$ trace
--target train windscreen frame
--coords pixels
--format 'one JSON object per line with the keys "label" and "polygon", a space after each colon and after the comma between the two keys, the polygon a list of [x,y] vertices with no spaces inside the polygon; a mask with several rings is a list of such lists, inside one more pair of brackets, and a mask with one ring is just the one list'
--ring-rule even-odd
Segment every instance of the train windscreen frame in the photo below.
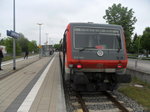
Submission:
{"label": "train windscreen frame", "polygon": [[99,49],[108,50],[114,50],[121,49],[122,47],[121,41],[121,37],[120,30],[118,29],[100,28],[102,27],[97,28],[87,27],[75,27],[73,30],[73,40],[74,48],[77,49],[81,49],[88,48],[88,50],[92,49],[93,50]]}

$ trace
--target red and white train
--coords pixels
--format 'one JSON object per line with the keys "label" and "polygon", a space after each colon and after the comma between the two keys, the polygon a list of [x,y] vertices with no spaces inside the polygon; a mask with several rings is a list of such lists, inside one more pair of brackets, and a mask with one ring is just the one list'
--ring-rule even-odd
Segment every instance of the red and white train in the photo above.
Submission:
{"label": "red and white train", "polygon": [[131,76],[126,74],[125,73],[126,68],[127,64],[127,59],[126,46],[123,28],[121,26],[117,25],[104,24],[84,23],[70,23],[67,27],[64,34],[62,45],[62,51],[61,55],[62,65],[62,71],[65,81],[68,81],[75,91],[100,91],[113,90],[117,88],[119,83],[127,83],[131,81]]}

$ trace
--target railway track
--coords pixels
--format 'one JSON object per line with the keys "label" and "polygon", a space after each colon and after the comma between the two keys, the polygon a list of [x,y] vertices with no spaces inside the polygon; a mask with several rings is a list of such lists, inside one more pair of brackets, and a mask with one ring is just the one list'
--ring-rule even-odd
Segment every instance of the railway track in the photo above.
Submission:
{"label": "railway track", "polygon": [[[90,97],[86,97],[85,99],[84,95],[81,94],[83,93],[76,95],[76,96],[80,105],[81,105],[81,109],[78,110],[81,110],[83,112],[99,112],[103,111],[101,112],[105,111],[108,112],[106,111],[111,111],[118,112],[116,111],[121,112],[131,112],[122,104],[114,97],[108,92],[102,92],[103,95],[98,96],[100,97],[106,98],[105,97],[105,95],[108,99],[109,100],[111,101],[103,102],[104,103],[99,102],[91,101],[93,102],[88,102],[87,99],[88,98],[92,100],[92,96],[91,98],[90,95],[87,95]],[[104,105],[102,104],[110,105],[108,104],[113,105],[114,105],[114,108],[110,109],[105,109],[107,110],[103,109],[102,110],[98,109],[96,109],[92,108],[94,109],[91,108],[93,104],[94,105],[96,106],[97,104],[97,107],[101,105]],[[98,93],[96,94],[98,95]],[[83,95],[83,99],[82,97]],[[94,100],[94,97],[93,98]],[[97,98],[98,100],[98,97]]]}
{"label": "railway track", "polygon": [[113,95],[109,92],[96,92],[92,93],[88,92],[79,92],[81,93],[74,92],[70,89],[72,88],[66,88],[65,92],[66,102],[67,112],[132,112],[134,111],[130,108],[125,106],[123,102],[119,101],[114,97],[116,96],[111,96]]}

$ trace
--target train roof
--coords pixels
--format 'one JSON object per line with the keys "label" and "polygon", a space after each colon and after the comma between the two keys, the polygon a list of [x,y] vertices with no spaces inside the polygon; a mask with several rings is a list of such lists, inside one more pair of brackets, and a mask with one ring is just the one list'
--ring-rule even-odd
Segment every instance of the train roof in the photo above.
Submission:
{"label": "train roof", "polygon": [[71,26],[85,26],[90,27],[88,26],[99,27],[104,27],[115,28],[122,29],[122,26],[121,25],[107,24],[101,24],[89,22],[90,23],[70,23]]}

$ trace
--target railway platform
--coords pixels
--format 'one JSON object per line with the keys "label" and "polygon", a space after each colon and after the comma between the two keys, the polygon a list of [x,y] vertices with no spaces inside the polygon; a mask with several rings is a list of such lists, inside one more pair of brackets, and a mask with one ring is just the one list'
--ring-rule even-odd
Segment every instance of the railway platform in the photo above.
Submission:
{"label": "railway platform", "polygon": [[139,60],[135,59],[128,59],[128,63],[127,67],[130,69],[136,70],[137,71],[146,73],[150,74],[150,68],[149,70],[150,66],[150,61],[148,60],[143,60],[137,59]]}
{"label": "railway platform", "polygon": [[13,61],[11,60],[2,62],[2,69],[4,69],[0,71],[0,78],[4,77],[13,73],[21,69],[34,62],[38,60],[39,60],[39,59],[38,55],[34,55],[34,56],[27,57],[29,58],[27,59],[22,58],[16,59],[16,64],[17,62],[16,66],[16,70],[13,70]]}
{"label": "railway platform", "polygon": [[[9,76],[4,77],[0,79],[0,112],[66,112],[65,102],[62,84],[61,79],[61,73],[59,63],[58,54],[54,54],[53,56],[48,57],[44,57],[40,59],[38,57],[30,58],[30,59],[17,62],[17,69],[20,69],[13,72],[12,71],[12,65],[10,64],[2,66],[3,70],[1,74],[5,74],[9,73]],[[23,66],[22,68],[20,67]]]}
{"label": "railway platform", "polygon": [[126,71],[129,75],[130,73],[132,77],[136,77],[141,80],[145,82],[150,83],[150,68],[149,70],[150,66],[150,61],[146,60],[140,60],[134,59],[130,59],[128,60],[127,71]]}

